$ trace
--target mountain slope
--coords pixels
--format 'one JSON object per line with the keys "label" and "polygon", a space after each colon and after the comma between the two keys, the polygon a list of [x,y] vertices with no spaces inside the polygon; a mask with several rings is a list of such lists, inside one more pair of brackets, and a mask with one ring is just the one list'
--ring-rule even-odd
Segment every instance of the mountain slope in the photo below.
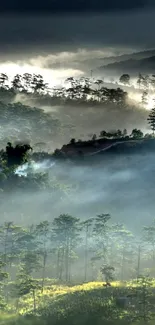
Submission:
{"label": "mountain slope", "polygon": [[152,50],[149,50],[137,52],[126,54],[115,56],[107,57],[99,59],[100,60],[104,61],[102,62],[103,66],[117,62],[119,62],[126,61],[131,59],[135,60],[139,60],[147,58],[154,56],[155,56],[155,49],[150,49]]}
{"label": "mountain slope", "polygon": [[139,72],[144,73],[148,73],[153,74],[155,70],[155,55],[149,57],[140,59],[135,59],[131,58],[127,60],[123,60],[118,62],[111,63],[100,67],[98,70],[103,72],[110,73],[111,75],[112,71],[114,73],[129,73],[135,75],[136,73],[136,76]]}

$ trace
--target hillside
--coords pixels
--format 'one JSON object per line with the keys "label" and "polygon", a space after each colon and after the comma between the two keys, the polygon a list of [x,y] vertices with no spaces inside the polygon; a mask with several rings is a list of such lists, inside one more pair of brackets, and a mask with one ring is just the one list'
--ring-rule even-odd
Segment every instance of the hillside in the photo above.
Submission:
{"label": "hillside", "polygon": [[130,60],[132,59],[133,60],[139,60],[151,57],[155,55],[155,49],[150,50],[143,51],[127,54],[126,54],[115,56],[107,57],[99,59],[102,61],[103,65],[106,65],[114,63],[119,62]]}
{"label": "hillside", "polygon": [[[142,294],[134,283],[112,283],[112,287],[106,289],[103,285],[103,282],[92,282],[81,285],[73,286],[53,285],[50,287],[45,288],[44,293],[37,292],[36,295],[35,306],[36,310],[34,312],[34,299],[32,294],[28,294],[22,299],[20,299],[19,305],[20,307],[19,314],[14,313],[10,316],[5,314],[0,315],[1,324],[6,325],[20,324],[57,325],[66,325],[70,324],[83,325],[99,324],[114,325],[125,325],[129,319],[135,318],[135,322],[131,324],[143,324],[144,313],[140,313],[139,301],[140,301]],[[151,289],[147,289],[147,293],[150,305],[153,312],[153,306],[154,296],[150,293],[155,291],[153,288],[154,284],[152,284]],[[151,320],[147,324],[152,325]],[[140,322],[137,320],[140,316]],[[138,296],[135,295],[139,292]],[[147,313],[147,319],[148,317],[148,311]]]}
{"label": "hillside", "polygon": [[153,72],[155,69],[155,55],[145,58],[138,59],[130,58],[126,60],[115,61],[114,63],[111,63],[100,67],[99,70],[103,72],[110,73],[119,73],[119,74],[128,72],[133,75],[137,75],[139,72],[144,73],[153,73]]}
{"label": "hillside", "polygon": [[55,153],[54,156],[67,158],[67,157],[71,158],[82,157],[89,158],[93,155],[95,159],[95,156],[99,154],[103,154],[107,155],[112,153],[115,154],[130,154],[139,153],[137,154],[146,153],[154,153],[155,151],[155,139],[146,139],[148,138],[136,139],[135,139],[127,137],[125,138],[114,138],[116,139],[100,138],[95,140],[83,141],[78,141],[74,143],[70,143],[62,146],[62,148]]}

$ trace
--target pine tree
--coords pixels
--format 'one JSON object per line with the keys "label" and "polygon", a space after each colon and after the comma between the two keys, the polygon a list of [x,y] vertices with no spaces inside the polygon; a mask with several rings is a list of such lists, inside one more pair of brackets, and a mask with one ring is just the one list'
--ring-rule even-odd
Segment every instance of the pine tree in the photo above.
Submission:
{"label": "pine tree", "polygon": [[153,135],[155,131],[155,108],[153,108],[149,114],[148,119],[147,120],[149,125],[150,125],[152,132],[153,130]]}
{"label": "pine tree", "polygon": [[58,278],[62,280],[62,274],[65,270],[65,278],[66,282],[70,281],[71,271],[71,265],[72,257],[74,250],[78,243],[79,237],[80,228],[79,225],[79,219],[66,214],[62,214],[57,218],[54,219],[53,225],[54,229],[53,229],[58,249],[57,250],[57,268]]}
{"label": "pine tree", "polygon": [[103,264],[106,264],[107,262],[108,245],[108,241],[109,233],[110,228],[108,223],[111,218],[112,217],[108,214],[100,214],[102,215],[97,215],[96,219],[95,217],[95,222],[93,232],[94,238],[96,242],[97,251],[96,252],[96,258],[98,255],[102,261]]}
{"label": "pine tree", "polygon": [[155,273],[155,219],[154,219],[151,225],[147,226],[146,225],[143,229],[143,238],[144,242],[146,242],[151,247],[152,257],[152,266],[153,276]]}
{"label": "pine tree", "polygon": [[6,289],[5,288],[5,284],[4,282],[7,278],[8,280],[9,274],[4,270],[6,265],[2,260],[1,258],[0,260],[0,309],[4,309],[6,306],[6,302],[4,298],[5,297],[5,293]]}
{"label": "pine tree", "polygon": [[148,324],[149,321],[153,318],[153,314],[154,304],[151,303],[151,298],[153,294],[152,291],[152,279],[147,276],[140,276],[138,280],[136,291],[137,291],[138,313],[136,313],[135,320],[139,320],[144,322],[144,324]]}
{"label": "pine tree", "polygon": [[50,225],[48,221],[44,221],[40,223],[36,226],[36,232],[38,239],[38,245],[37,250],[39,254],[42,259],[42,293],[44,289],[44,287],[45,276],[47,260],[49,251],[50,243],[51,232],[50,231]]}
{"label": "pine tree", "polygon": [[84,280],[87,281],[87,276],[88,260],[88,240],[90,237],[90,232],[92,228],[93,220],[93,218],[87,220],[82,223],[82,230],[84,230],[84,238],[85,236],[84,241],[85,250],[84,257]]}

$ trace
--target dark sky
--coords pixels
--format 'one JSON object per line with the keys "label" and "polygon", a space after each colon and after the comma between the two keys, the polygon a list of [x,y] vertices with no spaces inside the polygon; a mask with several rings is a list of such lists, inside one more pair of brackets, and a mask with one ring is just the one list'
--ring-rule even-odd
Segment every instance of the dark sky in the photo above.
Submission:
{"label": "dark sky", "polygon": [[154,36],[155,26],[155,0],[79,0],[75,1],[71,0],[46,0],[42,1],[34,0],[6,0],[1,3],[0,8],[0,60],[10,60],[26,58],[41,55],[46,55],[50,53],[59,53],[65,51],[74,52],[80,49],[94,50],[99,49],[103,49],[107,47],[111,47],[116,50],[117,48],[138,50],[155,47],[155,40]]}
{"label": "dark sky", "polygon": [[29,12],[33,13],[42,12],[40,13],[47,12],[55,13],[76,12],[99,12],[116,11],[140,8],[148,7],[154,4],[154,0],[75,0],[77,1],[69,0],[26,0],[20,1],[22,0],[6,0],[1,2],[0,8],[1,12]]}

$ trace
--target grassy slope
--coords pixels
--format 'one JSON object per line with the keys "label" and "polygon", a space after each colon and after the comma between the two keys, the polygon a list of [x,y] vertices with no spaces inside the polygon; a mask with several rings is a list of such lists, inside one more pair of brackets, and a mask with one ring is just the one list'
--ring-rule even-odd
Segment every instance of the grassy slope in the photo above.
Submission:
{"label": "grassy slope", "polygon": [[[26,319],[21,316],[16,315],[15,312],[10,314],[0,314],[0,324],[3,325],[32,325],[57,325],[94,325],[94,324],[98,325],[102,324],[107,325],[125,325],[124,321],[120,319],[121,320],[106,321],[108,317],[109,313],[109,303],[106,308],[103,297],[103,290],[107,290],[103,286],[103,282],[91,282],[84,284],[71,287],[58,285],[54,285],[46,287],[43,294],[38,292],[36,296],[36,303],[43,316],[43,319],[30,318]],[[28,295],[20,300],[19,304],[20,314],[27,312],[29,313],[33,308],[33,299],[32,295]],[[116,288],[120,287],[124,288],[124,285],[118,282],[114,282],[112,286]],[[113,306],[111,302],[111,306],[110,313],[113,312]],[[150,325],[154,325],[154,321],[149,323]],[[128,282],[125,286],[131,286]],[[124,312],[121,311],[123,317]],[[142,321],[140,325],[143,325]]]}

